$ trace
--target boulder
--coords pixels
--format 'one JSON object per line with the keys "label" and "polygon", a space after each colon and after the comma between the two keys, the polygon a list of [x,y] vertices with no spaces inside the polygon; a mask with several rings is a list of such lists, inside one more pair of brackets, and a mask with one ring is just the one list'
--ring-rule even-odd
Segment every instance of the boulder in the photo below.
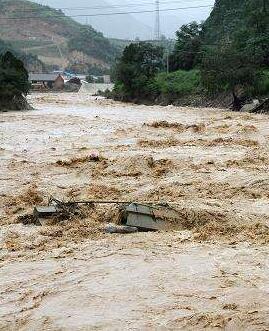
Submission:
{"label": "boulder", "polygon": [[259,100],[255,99],[250,103],[247,103],[242,107],[240,111],[243,112],[252,112],[255,108],[259,106],[260,104]]}

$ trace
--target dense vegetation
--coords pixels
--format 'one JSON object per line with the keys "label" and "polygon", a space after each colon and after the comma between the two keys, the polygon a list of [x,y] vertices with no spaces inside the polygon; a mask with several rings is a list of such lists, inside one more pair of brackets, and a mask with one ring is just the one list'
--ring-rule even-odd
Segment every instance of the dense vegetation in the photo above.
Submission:
{"label": "dense vegetation", "polygon": [[0,110],[17,110],[26,109],[29,107],[24,97],[28,94],[30,86],[28,80],[28,73],[24,66],[22,61],[16,58],[11,52],[8,51],[0,56]]}
{"label": "dense vegetation", "polygon": [[117,50],[101,33],[96,31],[90,26],[81,26],[75,34],[69,39],[68,43],[68,47],[70,51],[74,51],[74,50],[82,52],[86,54],[95,58],[104,60],[107,63],[111,63],[117,54]]}
{"label": "dense vegetation", "polygon": [[30,71],[39,71],[41,72],[46,70],[46,66],[39,60],[37,56],[31,54],[27,54],[14,47],[11,43],[6,42],[0,39],[0,55],[3,54],[8,51],[12,52],[16,57],[23,61],[24,64],[26,68]]}
{"label": "dense vegetation", "polygon": [[[127,52],[131,53],[135,46],[131,45],[127,46],[123,56],[116,67],[117,79],[113,95],[117,98],[128,100],[144,100],[173,102],[190,95],[194,98],[199,95],[204,100],[212,100],[220,95],[231,95],[236,100],[244,100],[248,97],[261,97],[269,94],[269,9],[268,0],[216,0],[214,8],[208,20],[201,25],[194,22],[187,25],[183,25],[177,33],[177,40],[173,51],[169,57],[169,68],[165,65],[165,61],[161,57],[161,52],[158,53],[158,63],[163,62],[163,66],[156,65],[154,75],[147,76],[140,73],[141,61],[137,60],[137,68],[133,63],[133,59],[125,56]],[[144,43],[142,51],[150,54],[154,46]],[[123,79],[124,75],[128,77],[127,81]],[[241,108],[240,101],[236,107]],[[163,72],[168,69],[169,73]],[[156,64],[152,58],[154,66]]]}
{"label": "dense vegetation", "polygon": [[119,95],[119,98],[130,100],[150,97],[151,94],[150,87],[156,74],[161,71],[163,64],[162,58],[163,58],[163,48],[146,43],[141,42],[136,44],[131,44],[125,48],[125,49],[116,70],[116,79],[117,83],[115,89],[115,93]]}
{"label": "dense vegetation", "polygon": [[200,57],[202,43],[201,34],[202,26],[195,22],[193,22],[187,25],[183,25],[180,30],[176,32],[177,40],[175,45],[174,50],[170,56],[169,61],[169,68],[173,71],[180,69],[185,70],[191,70],[200,63],[201,55]]}
{"label": "dense vegetation", "polygon": [[204,25],[201,37],[204,47],[203,52],[204,52],[201,66],[203,79],[206,87],[211,91],[216,92],[220,90],[230,90],[235,93],[237,88],[240,87],[251,95],[267,93],[266,86],[261,83],[266,82],[265,72],[269,67],[269,15],[267,7],[269,0],[246,0],[240,1],[222,0],[218,0],[211,15]]}

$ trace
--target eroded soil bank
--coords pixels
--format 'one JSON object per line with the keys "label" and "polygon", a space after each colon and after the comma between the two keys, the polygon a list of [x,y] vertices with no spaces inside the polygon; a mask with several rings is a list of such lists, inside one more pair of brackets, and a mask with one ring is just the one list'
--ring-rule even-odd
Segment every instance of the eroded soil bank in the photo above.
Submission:
{"label": "eroded soil bank", "polygon": [[[269,131],[268,116],[233,113],[220,110],[154,106],[150,107],[118,103],[81,94],[37,95],[30,96],[36,110],[22,113],[15,112],[0,114],[0,216],[1,220],[0,245],[0,330],[7,330],[184,330],[216,329],[231,330],[269,330],[269,272],[268,263],[269,221]],[[31,211],[34,205],[45,203],[50,194],[62,199],[105,199],[147,201],[167,201],[176,203],[173,211],[167,214],[168,231],[159,233],[141,233],[126,235],[109,235],[100,230],[105,223],[114,221],[118,208],[111,206],[89,210],[87,217],[45,227],[18,224],[18,216]],[[100,154],[100,162],[90,162],[88,156],[93,150]]]}

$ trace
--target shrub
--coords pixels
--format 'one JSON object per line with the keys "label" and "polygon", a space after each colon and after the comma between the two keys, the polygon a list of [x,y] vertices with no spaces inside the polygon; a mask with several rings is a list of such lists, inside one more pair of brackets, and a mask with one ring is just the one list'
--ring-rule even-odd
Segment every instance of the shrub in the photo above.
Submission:
{"label": "shrub", "polygon": [[256,89],[256,95],[269,95],[269,70],[266,70],[262,71],[260,76],[261,76]]}
{"label": "shrub", "polygon": [[194,70],[186,71],[181,70],[171,73],[162,73],[157,75],[151,87],[152,90],[155,90],[155,96],[157,90],[160,95],[170,100],[173,100],[191,94],[196,94],[201,92],[201,76],[199,70]]}

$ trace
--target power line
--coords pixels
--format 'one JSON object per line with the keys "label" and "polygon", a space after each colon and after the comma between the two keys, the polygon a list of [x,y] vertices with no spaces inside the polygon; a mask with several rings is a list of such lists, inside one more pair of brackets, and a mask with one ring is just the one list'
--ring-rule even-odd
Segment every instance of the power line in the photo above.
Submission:
{"label": "power line", "polygon": [[[108,16],[132,14],[152,13],[156,12],[156,9],[152,10],[134,11],[104,13],[94,14],[89,14],[69,15],[52,15],[47,18],[56,17],[62,18],[65,17],[73,18],[80,17],[89,17]],[[204,8],[212,8],[212,5],[202,5],[200,6],[193,6],[183,7],[173,8],[163,9],[159,9],[160,12],[167,12],[181,10],[195,9]],[[35,16],[29,17],[31,16],[27,17],[2,17],[2,19],[7,20],[16,20],[35,19],[39,19],[43,17],[41,16]]]}
{"label": "power line", "polygon": [[[92,6],[74,7],[62,7],[64,8],[56,7],[52,9],[61,10],[71,10],[69,11],[75,10],[79,11],[80,10],[84,10],[89,9],[93,10],[98,9],[109,9],[131,7],[138,7],[152,5],[152,6],[156,3],[152,2],[146,2],[142,3],[133,3],[120,5],[102,6],[98,6],[90,7]],[[172,4],[186,2],[201,2],[204,0],[180,0],[176,1],[166,1],[159,4],[163,5]],[[38,8],[26,9],[26,12],[31,12],[40,11],[41,8],[44,10],[47,5],[42,5],[42,7],[40,8]]]}

